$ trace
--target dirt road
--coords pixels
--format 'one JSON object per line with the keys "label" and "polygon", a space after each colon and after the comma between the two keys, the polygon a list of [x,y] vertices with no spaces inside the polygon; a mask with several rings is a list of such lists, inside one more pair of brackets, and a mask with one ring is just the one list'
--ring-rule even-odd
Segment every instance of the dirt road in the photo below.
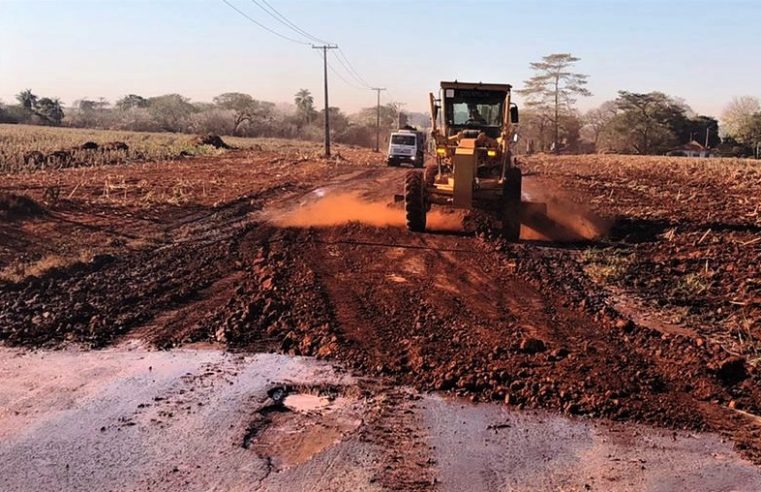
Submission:
{"label": "dirt road", "polygon": [[[126,464],[148,481],[98,478],[105,487],[171,489],[186,480],[188,488],[247,488],[250,479],[263,489],[313,489],[315,472],[323,489],[490,489],[502,487],[625,490],[693,489],[696,483],[715,489],[754,490],[761,481],[755,464],[761,463],[759,374],[749,359],[711,336],[718,328],[664,322],[660,312],[642,304],[645,296],[628,296],[589,272],[589,252],[630,247],[626,238],[642,230],[640,224],[607,216],[596,206],[582,206],[554,192],[567,184],[541,168],[526,180],[532,198],[549,200],[567,229],[589,231],[588,225],[611,224],[611,232],[583,242],[525,241],[511,246],[478,227],[479,234],[463,230],[458,214],[433,214],[427,234],[411,235],[402,228],[402,210],[388,201],[400,187],[403,170],[382,167],[361,151],[348,149],[346,159],[328,163],[283,160],[281,156],[240,154],[225,163],[188,163],[186,179],[202,181],[215,171],[221,183],[193,205],[142,208],[95,193],[50,207],[49,215],[3,225],[5,234],[22,244],[39,244],[31,236],[58,238],[67,230],[68,244],[52,243],[56,251],[76,252],[77,246],[90,247],[90,258],[0,285],[0,338],[8,345],[56,348],[70,345],[111,348],[101,352],[46,353],[45,357],[71,357],[69,363],[112,367],[120,361],[145,371],[135,357],[182,360],[160,382],[176,388],[181,369],[197,375],[210,360],[223,367],[237,396],[214,389],[212,401],[230,400],[218,414],[206,409],[202,419],[181,416],[171,421],[194,439],[229,418],[231,427],[220,438],[226,445],[254,450],[250,463],[241,449],[219,451],[216,439],[197,441],[232,482],[217,482],[216,472],[164,472],[173,459],[193,467],[204,455],[167,448],[172,459],[155,459],[164,436],[148,418],[130,426],[110,444],[133,456]],[[278,436],[250,432],[260,426],[290,429],[281,411],[266,412],[268,384],[296,377],[307,394],[348,400],[319,414],[328,433],[303,440],[327,444],[297,458],[279,456]],[[349,382],[277,371],[250,358],[222,355],[217,348],[245,354],[271,350],[326,359],[360,377]],[[16,467],[8,486],[18,488],[41,439],[37,429],[51,428],[47,413],[20,421],[3,413],[2,432],[23,428],[0,451]],[[107,391],[85,388],[82,398],[110,402],[117,394],[132,394],[123,406],[111,404],[101,418],[95,408],[73,406],[99,422],[119,421],[136,401],[163,398],[155,389],[135,390],[127,372]],[[11,373],[13,352],[2,353],[9,381],[20,381],[46,363],[21,354],[29,368]],[[74,462],[89,474],[100,460],[86,453]],[[20,248],[8,240],[3,257],[9,265],[18,260]],[[204,350],[161,353],[150,349],[204,344]],[[220,200],[225,181],[235,179],[236,196]],[[592,189],[574,194],[577,202],[595,203]],[[27,417],[47,405],[42,399],[25,406]],[[54,424],[68,426],[77,413],[66,413]],[[485,403],[474,406],[447,399],[456,396]],[[2,398],[18,406],[24,399],[12,392]],[[136,446],[134,432],[143,433],[150,442]],[[527,435],[525,445],[515,448],[515,433]],[[59,467],[41,487],[63,477]],[[73,478],[83,488],[88,482],[86,472]],[[57,187],[77,186],[58,175]],[[62,440],[78,443],[82,429]],[[285,358],[274,365],[308,364]],[[261,403],[245,405],[244,395],[252,395]],[[521,409],[541,409],[552,413],[524,414]],[[132,173],[152,175],[154,166],[124,174]],[[117,471],[122,461],[115,458],[106,464]],[[328,385],[354,388],[324,392]],[[349,456],[363,456],[361,463],[347,462]],[[755,295],[751,284],[744,310]],[[196,392],[194,403],[208,404]],[[278,472],[261,478],[261,469]],[[250,175],[239,171],[243,160]]]}

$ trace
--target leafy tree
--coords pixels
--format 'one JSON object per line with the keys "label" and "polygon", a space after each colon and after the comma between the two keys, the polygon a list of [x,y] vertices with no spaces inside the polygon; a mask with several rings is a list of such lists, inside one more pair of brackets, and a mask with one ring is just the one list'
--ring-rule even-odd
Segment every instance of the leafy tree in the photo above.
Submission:
{"label": "leafy tree", "polygon": [[110,104],[107,100],[103,98],[99,98],[98,100],[83,99],[75,102],[76,107],[81,111],[86,112],[94,112],[103,110],[107,108]]}
{"label": "leafy tree", "polygon": [[26,89],[15,96],[20,105],[27,111],[32,112],[37,105],[38,97],[32,93],[31,89]]}
{"label": "leafy tree", "polygon": [[[761,111],[753,115],[750,119],[747,126],[745,133],[745,138],[747,143],[753,147],[758,152],[759,145],[761,145]],[[757,159],[760,156],[756,155]]]}
{"label": "leafy tree", "polygon": [[130,94],[118,100],[115,105],[118,110],[123,111],[127,111],[134,108],[147,108],[150,104],[148,99],[138,95]]}
{"label": "leafy tree", "polygon": [[13,122],[13,119],[3,103],[0,100],[0,123],[8,123]]}
{"label": "leafy tree", "polygon": [[34,110],[35,114],[50,123],[56,125],[60,125],[64,117],[64,113],[59,98],[49,98],[45,97],[38,100]]}
{"label": "leafy tree", "polygon": [[683,121],[685,111],[683,107],[661,92],[639,93],[620,91],[616,102],[619,112],[614,121],[615,131],[626,137],[626,148],[617,150],[632,151],[639,154],[649,154],[665,152],[677,142],[678,138],[674,130],[675,122]]}
{"label": "leafy tree", "polygon": [[[330,107],[330,114],[329,112],[331,127],[331,132],[335,135],[344,132],[350,125],[348,117],[337,107]],[[318,117],[316,121],[324,120],[324,110],[322,110],[317,113]]]}
{"label": "leafy tree", "polygon": [[754,150],[749,146],[737,141],[737,140],[730,136],[725,136],[717,147],[722,157],[749,157],[754,155]]}
{"label": "leafy tree", "polygon": [[222,94],[214,98],[214,104],[220,108],[234,112],[234,126],[233,133],[237,135],[241,126],[244,122],[253,123],[258,118],[266,118],[271,111],[271,109],[268,105],[272,103],[263,103],[254,99],[248,94],[234,92]]}
{"label": "leafy tree", "polygon": [[311,93],[308,89],[301,89],[295,94],[294,101],[298,113],[304,123],[308,125],[313,121],[316,114],[314,107],[314,99]]}
{"label": "leafy tree", "polygon": [[[719,131],[719,122],[715,118],[703,115],[699,115],[688,119],[684,132],[680,136],[680,142],[683,143],[693,140],[705,145],[707,139],[707,147],[712,148],[718,146],[721,142]],[[706,134],[708,137],[706,140]]]}
{"label": "leafy tree", "polygon": [[553,147],[555,152],[559,152],[561,123],[561,116],[569,113],[576,101],[575,96],[590,96],[591,92],[586,87],[588,75],[571,72],[570,68],[580,59],[568,53],[560,53],[544,56],[541,62],[534,62],[529,65],[537,73],[526,82],[524,88],[518,92],[527,97],[526,107],[545,118],[549,118],[554,130]]}
{"label": "leafy tree", "polygon": [[170,94],[149,98],[148,110],[160,128],[165,131],[176,132],[183,130],[188,117],[195,112],[194,106],[190,104],[189,99],[178,94]]}
{"label": "leafy tree", "polygon": [[[392,102],[380,106],[380,127],[383,129],[391,129],[396,128],[398,123],[400,110],[399,105]],[[370,127],[375,128],[377,123],[377,118],[378,108],[375,106],[374,106],[361,109],[356,119],[359,123]]]}

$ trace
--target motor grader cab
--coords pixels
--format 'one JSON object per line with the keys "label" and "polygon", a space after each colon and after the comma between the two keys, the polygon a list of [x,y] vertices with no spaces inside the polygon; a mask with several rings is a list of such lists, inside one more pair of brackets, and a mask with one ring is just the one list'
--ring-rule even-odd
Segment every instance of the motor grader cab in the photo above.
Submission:
{"label": "motor grader cab", "polygon": [[516,130],[519,119],[518,108],[511,100],[511,86],[507,84],[464,83],[456,82],[442,82],[439,97],[430,94],[432,126],[432,138],[436,153],[436,162],[427,166],[424,172],[410,171],[405,177],[404,197],[407,228],[418,233],[425,230],[427,211],[435,204],[461,209],[479,209],[493,212],[501,219],[504,237],[517,242],[520,233],[521,196],[522,176],[511,153],[511,145],[516,137]]}

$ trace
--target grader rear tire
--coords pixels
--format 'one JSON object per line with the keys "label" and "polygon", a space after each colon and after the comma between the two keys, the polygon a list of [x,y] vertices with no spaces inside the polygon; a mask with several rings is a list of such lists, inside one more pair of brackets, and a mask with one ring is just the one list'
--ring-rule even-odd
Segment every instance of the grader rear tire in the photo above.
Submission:
{"label": "grader rear tire", "polygon": [[427,207],[425,197],[425,189],[423,177],[423,173],[418,171],[409,171],[406,175],[405,180],[404,195],[407,229],[413,232],[424,232],[426,225],[426,217]]}
{"label": "grader rear tire", "polygon": [[522,174],[520,168],[516,167],[510,167],[506,173],[503,185],[502,208],[502,234],[505,239],[512,242],[518,242],[520,235],[520,210],[522,183]]}

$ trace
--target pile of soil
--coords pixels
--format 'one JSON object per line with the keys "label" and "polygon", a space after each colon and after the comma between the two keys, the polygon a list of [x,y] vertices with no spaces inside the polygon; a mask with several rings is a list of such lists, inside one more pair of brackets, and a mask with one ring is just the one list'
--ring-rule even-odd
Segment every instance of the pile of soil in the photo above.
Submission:
{"label": "pile of soil", "polygon": [[18,220],[41,216],[45,214],[45,209],[32,199],[26,196],[9,193],[0,192],[0,219],[9,220]]}
{"label": "pile of soil", "polygon": [[231,149],[232,147],[227,144],[223,141],[221,137],[215,134],[206,134],[204,135],[200,135],[193,139],[193,145],[199,146],[202,145],[208,145],[213,147],[217,149]]}
{"label": "pile of soil", "polygon": [[101,150],[106,151],[125,151],[125,152],[129,150],[129,146],[125,142],[117,141],[114,141],[105,143],[101,146]]}

